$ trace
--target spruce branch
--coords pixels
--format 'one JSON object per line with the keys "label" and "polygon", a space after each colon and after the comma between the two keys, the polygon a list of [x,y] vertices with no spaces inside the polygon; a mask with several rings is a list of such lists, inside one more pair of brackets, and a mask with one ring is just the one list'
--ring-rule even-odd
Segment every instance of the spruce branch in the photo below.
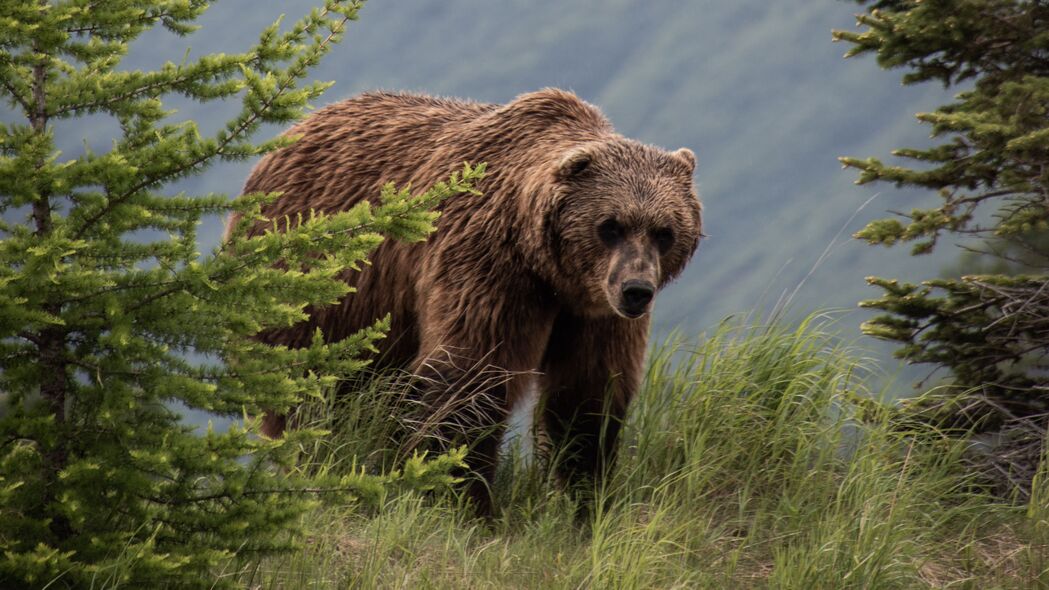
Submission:
{"label": "spruce branch", "polygon": [[[137,195],[140,191],[163,183],[203,164],[214,158],[223,156],[223,150],[254,127],[259,120],[284,94],[294,87],[295,82],[304,75],[307,68],[325,53],[330,43],[341,35],[347,22],[354,19],[356,14],[354,10],[342,14],[342,18],[330,27],[328,35],[310,51],[310,59],[301,59],[278,81],[276,91],[262,101],[258,106],[248,108],[250,93],[245,96],[245,103],[248,115],[240,118],[231,129],[220,132],[215,139],[217,144],[198,157],[143,179],[118,195],[108,198],[106,204],[88,216],[72,233],[74,239],[81,238],[100,220],[110,213],[118,206]],[[331,2],[321,14],[321,20],[328,15],[331,8]],[[354,2],[352,6],[359,7],[360,3]]]}

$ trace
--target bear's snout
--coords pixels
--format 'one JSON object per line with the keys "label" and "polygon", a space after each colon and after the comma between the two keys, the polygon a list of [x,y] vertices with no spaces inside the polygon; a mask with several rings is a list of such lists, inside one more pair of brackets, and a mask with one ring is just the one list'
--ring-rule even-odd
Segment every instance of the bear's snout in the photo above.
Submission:
{"label": "bear's snout", "polygon": [[644,239],[645,233],[640,231],[632,231],[629,236],[611,252],[610,266],[605,284],[605,294],[609,306],[616,315],[629,319],[637,319],[649,311],[656,292],[660,271],[659,253],[656,246]]}
{"label": "bear's snout", "polygon": [[637,318],[644,314],[647,310],[649,304],[653,298],[655,293],[655,286],[647,281],[635,280],[629,280],[622,284],[621,293],[621,312],[630,318]]}

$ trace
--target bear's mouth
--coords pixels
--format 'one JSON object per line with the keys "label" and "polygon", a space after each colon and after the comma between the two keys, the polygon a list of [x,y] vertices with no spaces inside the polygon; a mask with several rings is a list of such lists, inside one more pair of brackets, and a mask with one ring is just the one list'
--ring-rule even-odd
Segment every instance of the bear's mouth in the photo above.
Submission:
{"label": "bear's mouth", "polygon": [[640,309],[629,309],[623,306],[618,306],[617,310],[622,317],[633,320],[638,319],[645,315],[649,311],[647,307]]}

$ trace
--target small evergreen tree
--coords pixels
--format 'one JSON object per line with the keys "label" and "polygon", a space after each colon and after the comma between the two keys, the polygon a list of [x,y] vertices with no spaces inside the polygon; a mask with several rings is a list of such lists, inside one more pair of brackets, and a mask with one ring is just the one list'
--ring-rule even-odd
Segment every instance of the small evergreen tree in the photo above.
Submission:
{"label": "small evergreen tree", "polygon": [[904,344],[896,354],[909,362],[932,363],[949,368],[953,384],[946,395],[925,397],[916,406],[925,418],[947,425],[1004,434],[1006,442],[1016,432],[1035,433],[1025,453],[1016,453],[993,468],[1021,485],[1034,472],[1049,404],[1049,254],[1044,237],[1049,226],[1049,4],[1039,0],[887,0],[868,3],[868,11],[858,16],[861,32],[835,31],[835,38],[853,44],[846,56],[875,52],[882,68],[905,68],[904,84],[932,81],[963,89],[953,102],[918,116],[942,142],[928,149],[898,149],[892,154],[915,163],[910,166],[887,165],[876,159],[841,158],[844,165],[861,170],[858,182],[884,181],[936,190],[941,198],[939,207],[913,210],[902,219],[875,220],[856,235],[874,245],[913,241],[912,255],[928,253],[945,234],[967,238],[980,253],[978,274],[932,279],[918,285],[881,278],[867,279],[884,290],[882,297],[860,305],[888,312],[864,324],[865,333]]}
{"label": "small evergreen tree", "polygon": [[[302,82],[309,69],[338,41],[362,4],[354,0],[332,0],[283,32],[276,23],[244,54],[210,55],[147,72],[117,69],[131,41],[157,24],[185,36],[210,2],[203,0],[36,0],[0,3],[0,92],[22,119],[0,125],[0,399],[0,587],[218,587],[231,583],[213,580],[214,568],[238,552],[250,555],[291,548],[297,517],[323,492],[374,498],[392,478],[423,488],[444,482],[462,454],[427,462],[416,457],[403,474],[379,478],[357,473],[335,481],[284,473],[297,440],[318,434],[303,431],[276,442],[258,437],[255,416],[264,408],[283,410],[362,367],[358,358],[386,330],[386,319],[341,342],[327,344],[320,333],[307,348],[292,350],[260,344],[253,335],[303,320],[305,307],[331,304],[349,292],[337,274],[360,263],[384,236],[421,240],[433,229],[433,206],[446,196],[467,191],[483,171],[474,167],[421,194],[387,187],[377,205],[362,204],[342,214],[270,222],[288,230],[243,239],[246,225],[259,222],[261,205],[278,195],[252,194],[232,200],[223,195],[167,194],[164,186],[218,161],[245,160],[294,141],[285,136],[255,145],[248,139],[262,124],[291,122],[328,85]],[[99,113],[116,118],[122,130],[109,151],[65,159],[56,151],[55,122]],[[242,112],[211,136],[191,122],[169,122],[161,99],[174,94],[202,101],[238,99]],[[203,216],[241,212],[240,239],[205,257],[198,254],[196,229]],[[200,431],[181,421],[177,406],[245,417],[226,432]]]}

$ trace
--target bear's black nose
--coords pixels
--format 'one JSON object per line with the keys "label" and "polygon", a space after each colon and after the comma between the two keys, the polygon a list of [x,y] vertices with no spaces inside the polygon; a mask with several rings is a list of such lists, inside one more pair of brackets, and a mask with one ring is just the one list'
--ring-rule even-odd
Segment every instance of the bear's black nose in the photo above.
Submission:
{"label": "bear's black nose", "polygon": [[623,305],[623,310],[627,315],[634,316],[639,316],[645,311],[647,306],[654,296],[655,290],[654,285],[645,281],[635,280],[629,280],[624,283],[621,290]]}

